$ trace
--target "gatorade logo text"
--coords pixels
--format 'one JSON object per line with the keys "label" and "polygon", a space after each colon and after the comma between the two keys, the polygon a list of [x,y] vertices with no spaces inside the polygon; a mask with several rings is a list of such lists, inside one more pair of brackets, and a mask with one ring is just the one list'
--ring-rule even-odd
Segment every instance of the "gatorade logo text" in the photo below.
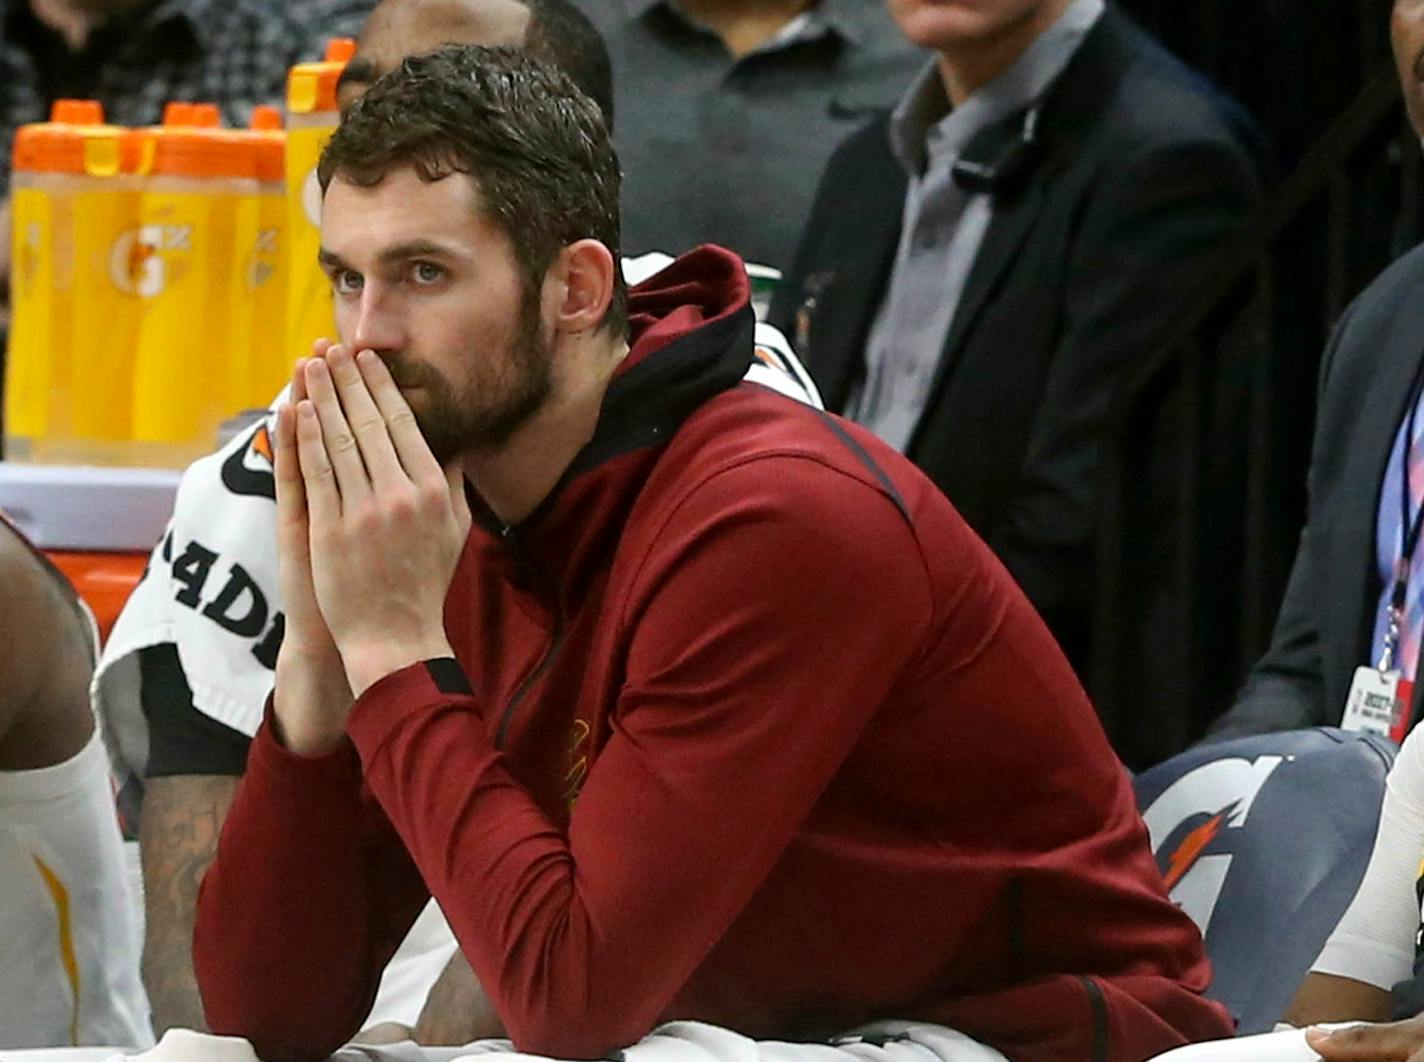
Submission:
{"label": "gatorade logo text", "polygon": [[1236,758],[1212,761],[1186,774],[1164,791],[1143,814],[1154,852],[1172,898],[1205,934],[1223,887],[1233,856],[1212,850],[1223,834],[1246,826],[1252,806],[1268,779],[1289,758],[1269,755],[1251,760]]}
{"label": "gatorade logo text", "polygon": [[247,282],[250,289],[260,288],[277,274],[277,265],[272,261],[279,256],[281,249],[280,232],[276,229],[265,229],[258,232],[253,255],[247,264],[246,270]]}
{"label": "gatorade logo text", "polygon": [[110,255],[109,272],[114,285],[123,293],[143,298],[152,298],[159,295],[168,287],[169,267],[168,255],[189,254],[193,251],[193,228],[187,225],[148,225],[122,234],[115,243]]}

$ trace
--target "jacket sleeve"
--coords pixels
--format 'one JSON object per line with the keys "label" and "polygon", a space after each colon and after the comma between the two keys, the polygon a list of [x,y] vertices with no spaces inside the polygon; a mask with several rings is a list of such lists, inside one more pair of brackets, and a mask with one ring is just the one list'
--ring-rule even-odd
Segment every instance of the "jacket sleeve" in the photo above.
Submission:
{"label": "jacket sleeve", "polygon": [[[1316,481],[1317,454],[1322,447],[1340,445],[1337,439],[1322,439],[1317,425],[1309,476],[1307,522],[1301,533],[1289,580],[1268,651],[1255,664],[1233,706],[1213,722],[1204,744],[1261,733],[1276,732],[1337,723],[1325,705],[1321,637],[1317,621],[1322,586],[1330,585],[1324,560],[1316,556],[1317,546],[1311,534],[1311,519],[1317,516],[1323,485]],[[1322,357],[1317,409],[1324,411],[1332,369],[1343,344],[1348,342],[1359,299],[1347,309],[1335,329]]]}
{"label": "jacket sleeve", "polygon": [[301,1062],[324,1059],[357,1033],[372,1005],[381,973],[430,895],[379,806],[363,788],[359,760],[349,742],[323,757],[303,757],[286,750],[276,737],[270,709],[251,746],[246,771],[220,836],[216,858],[203,880],[198,898],[193,947],[194,966],[209,1026],[214,1033],[246,1037],[266,1062]]}
{"label": "jacket sleeve", "polygon": [[1209,281],[1225,250],[1244,236],[1262,201],[1258,177],[1246,154],[1224,136],[1201,136],[1145,146],[1133,156],[1111,160],[1085,204],[1069,254],[1058,338],[1026,450],[1018,484],[990,542],[1075,660],[1082,661],[1083,645],[1074,643],[1091,595],[1091,555],[1100,518],[1099,486],[1110,410],[1126,376],[1155,353],[1164,331],[1186,302]]}
{"label": "jacket sleeve", "polygon": [[439,698],[428,669],[417,666],[386,677],[359,700],[349,727],[370,784],[419,867],[519,1050],[565,1058],[596,1058],[645,1036],[759,887],[918,647],[931,608],[925,564],[904,517],[879,491],[808,459],[794,472],[796,491],[785,489],[786,459],[766,459],[716,474],[688,493],[652,531],[646,556],[616,619],[627,649],[610,735],[589,772],[565,834],[545,818],[493,749],[473,698]]}

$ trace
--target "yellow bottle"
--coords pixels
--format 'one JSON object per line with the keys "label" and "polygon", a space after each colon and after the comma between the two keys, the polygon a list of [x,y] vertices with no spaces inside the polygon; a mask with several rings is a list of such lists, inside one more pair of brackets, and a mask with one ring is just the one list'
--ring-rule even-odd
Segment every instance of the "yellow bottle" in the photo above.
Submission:
{"label": "yellow bottle", "polygon": [[256,242],[258,219],[255,156],[243,135],[207,126],[180,125],[183,115],[168,113],[165,125],[151,130],[151,161],[143,192],[138,235],[145,261],[138,293],[146,303],[134,369],[133,433],[142,464],[178,468],[216,447],[218,424],[239,410],[250,387],[253,318],[243,268]]}
{"label": "yellow bottle", "polygon": [[262,106],[255,108],[249,137],[253,144],[258,185],[258,221],[256,241],[246,275],[253,313],[253,345],[251,383],[243,401],[245,408],[264,408],[289,380],[295,355],[288,350],[286,324],[288,289],[287,209],[285,167],[286,138],[279,109]]}
{"label": "yellow bottle", "polygon": [[137,145],[127,131],[103,124],[102,108],[94,101],[56,101],[51,122],[24,127],[15,135],[12,198],[13,315],[7,362],[5,451],[8,460],[50,463],[121,464],[129,460],[131,354],[142,308],[127,289],[128,267],[124,237],[133,228],[138,206]]}
{"label": "yellow bottle", "polygon": [[316,263],[320,244],[321,193],[316,173],[320,155],[339,121],[336,93],[338,79],[355,50],[354,41],[342,38],[330,41],[324,62],[297,65],[291,70],[288,82],[287,182],[289,263],[287,317],[289,361],[307,354],[316,339],[336,336],[330,285]]}

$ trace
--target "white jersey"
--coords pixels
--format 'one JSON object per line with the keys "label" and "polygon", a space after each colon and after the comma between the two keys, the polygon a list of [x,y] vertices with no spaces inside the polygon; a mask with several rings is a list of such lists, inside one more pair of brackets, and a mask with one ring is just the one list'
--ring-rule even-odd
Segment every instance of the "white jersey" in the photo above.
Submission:
{"label": "white jersey", "polygon": [[136,908],[125,870],[107,757],[97,728],[81,753],[58,765],[29,771],[0,772],[0,1048],[97,1045],[146,1046],[152,1042],[147,1002],[140,980]]}
{"label": "white jersey", "polygon": [[1358,891],[1312,968],[1313,972],[1349,978],[1387,991],[1412,975],[1417,947],[1424,946],[1424,918],[1420,898],[1424,893],[1424,725],[1417,726],[1406,738],[1389,773],[1374,848]]}

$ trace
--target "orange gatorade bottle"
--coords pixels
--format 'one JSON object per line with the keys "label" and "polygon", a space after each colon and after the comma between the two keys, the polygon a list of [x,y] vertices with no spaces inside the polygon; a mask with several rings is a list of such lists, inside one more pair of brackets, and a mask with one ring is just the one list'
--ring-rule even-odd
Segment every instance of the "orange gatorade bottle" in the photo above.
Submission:
{"label": "orange gatorade bottle", "polygon": [[126,289],[132,263],[125,251],[124,234],[133,227],[138,207],[140,158],[130,133],[104,123],[102,109],[95,101],[56,101],[50,122],[20,128],[13,143],[12,228],[13,311],[7,359],[5,446],[7,460],[51,463],[122,464],[129,459],[131,356],[142,308]]}
{"label": "orange gatorade bottle", "polygon": [[355,51],[355,41],[340,37],[329,42],[324,62],[297,65],[289,73],[287,107],[288,113],[286,169],[288,210],[288,249],[287,360],[307,354],[316,338],[336,336],[329,282],[316,264],[320,241],[321,194],[316,172],[320,155],[340,119],[335,95],[338,79]]}
{"label": "orange gatorade bottle", "polygon": [[262,106],[255,108],[249,135],[254,145],[258,195],[256,243],[246,274],[253,315],[253,343],[251,385],[243,400],[244,408],[266,407],[289,379],[295,355],[288,352],[286,329],[288,287],[287,210],[285,169],[286,137],[278,108]]}
{"label": "orange gatorade bottle", "polygon": [[239,396],[250,390],[253,315],[242,269],[255,248],[258,223],[256,154],[245,135],[204,125],[179,124],[183,113],[168,113],[166,125],[151,130],[151,159],[134,240],[145,260],[136,292],[146,303],[134,369],[133,431],[140,462],[159,467],[180,467],[216,446],[218,424],[243,404]]}

